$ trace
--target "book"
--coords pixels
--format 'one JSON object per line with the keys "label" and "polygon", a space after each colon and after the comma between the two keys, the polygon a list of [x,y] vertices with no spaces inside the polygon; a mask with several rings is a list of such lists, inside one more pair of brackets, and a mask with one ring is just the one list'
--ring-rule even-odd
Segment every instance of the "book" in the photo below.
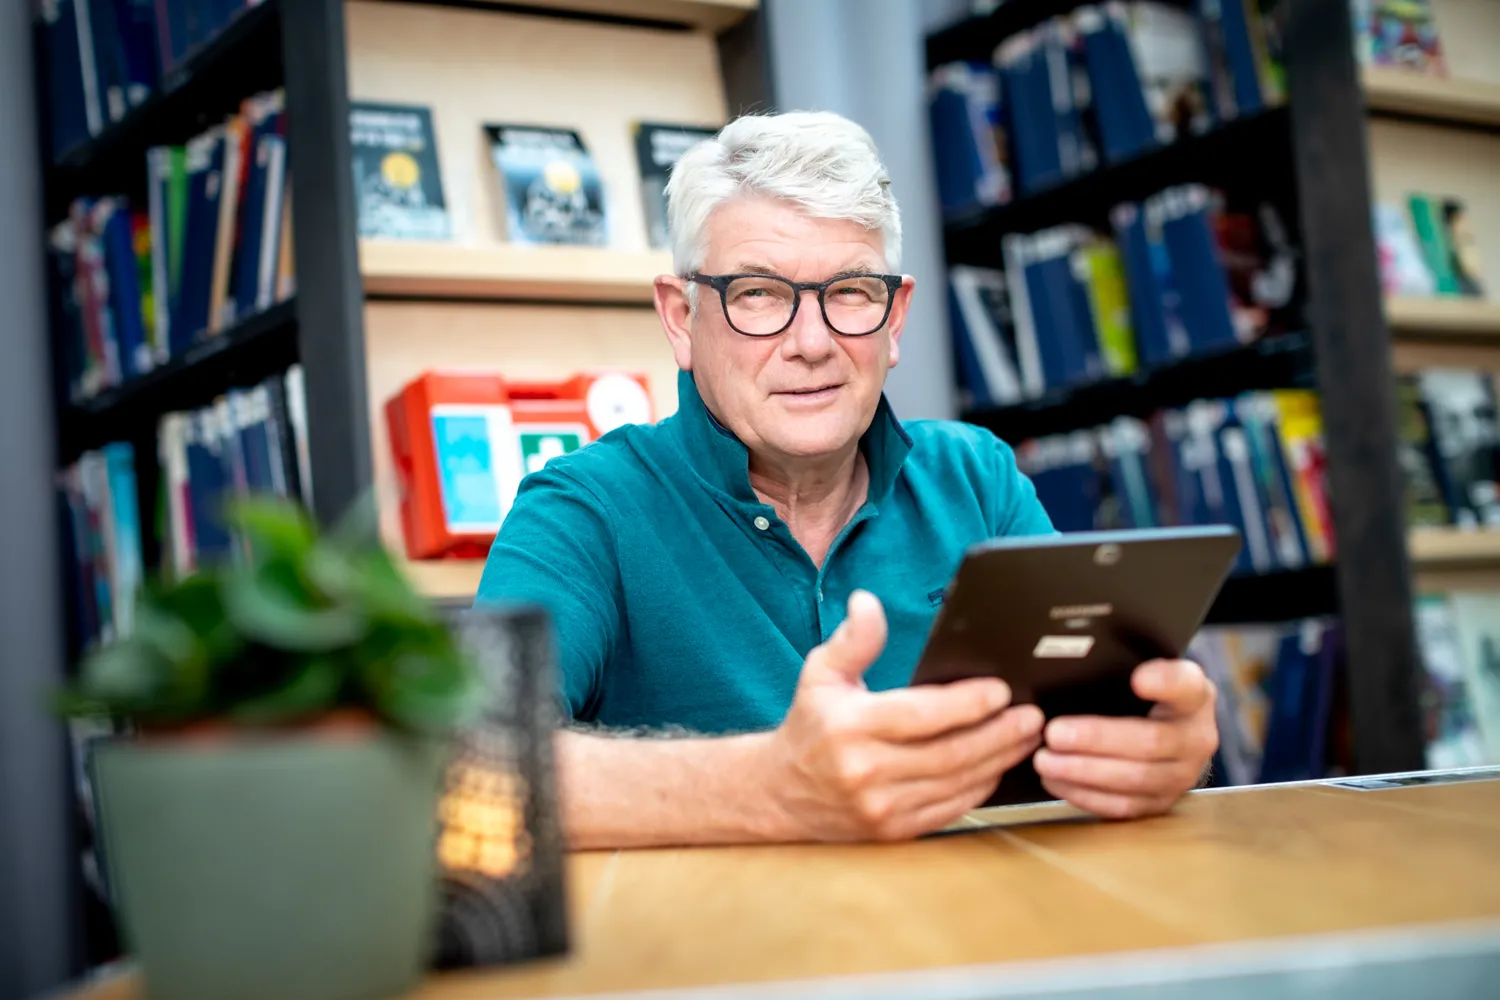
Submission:
{"label": "book", "polygon": [[1000,271],[963,265],[953,265],[949,270],[950,293],[954,304],[954,329],[961,358],[969,358],[976,370],[964,381],[973,397],[973,404],[983,406],[1007,405],[1019,402],[1023,397],[1021,377],[1017,362],[1004,274]]}
{"label": "book", "polygon": [[1209,94],[1209,79],[1199,20],[1191,13],[1169,4],[1157,2],[1136,2],[1126,6],[1122,25],[1127,37],[1140,88],[1152,117],[1158,142],[1165,144],[1207,131],[1214,121]]}
{"label": "book", "polygon": [[1489,758],[1474,713],[1468,689],[1468,673],[1452,607],[1447,594],[1427,593],[1417,595],[1414,602],[1413,618],[1423,670],[1421,701],[1427,767],[1435,769],[1459,768],[1484,764]]}
{"label": "book", "polygon": [[1453,269],[1453,249],[1449,244],[1441,207],[1438,200],[1427,195],[1413,193],[1408,198],[1408,207],[1424,258],[1434,278],[1436,292],[1440,295],[1459,294],[1460,287]]}
{"label": "book", "polygon": [[1447,68],[1430,0],[1351,0],[1351,11],[1357,58],[1365,65],[1394,67],[1433,76],[1447,76]]}
{"label": "book", "polygon": [[1465,688],[1478,731],[1484,743],[1486,763],[1500,763],[1500,591],[1454,591],[1449,596],[1455,629],[1461,651],[1465,675]]}
{"label": "book", "polygon": [[1453,519],[1450,505],[1451,485],[1447,483],[1446,468],[1439,458],[1429,420],[1429,412],[1419,380],[1414,375],[1402,375],[1397,378],[1396,390],[1398,445],[1398,461],[1402,474],[1407,524],[1415,526],[1449,525]]}
{"label": "book", "polygon": [[1075,256],[1075,266],[1087,287],[1090,312],[1107,374],[1118,377],[1136,373],[1138,366],[1134,334],[1131,324],[1131,311],[1123,261],[1113,241],[1093,236],[1082,245]]}
{"label": "book", "polygon": [[350,142],[360,237],[426,240],[447,240],[452,234],[444,197],[439,161],[431,110],[424,106],[350,102]]}
{"label": "book", "polygon": [[1484,297],[1485,289],[1482,275],[1483,269],[1477,239],[1470,221],[1470,215],[1463,201],[1456,198],[1448,197],[1441,200],[1440,207],[1444,237],[1450,256],[1450,266],[1459,294],[1476,297]]}
{"label": "book", "polygon": [[1374,205],[1372,212],[1382,290],[1387,294],[1420,297],[1430,296],[1436,293],[1436,282],[1413,232],[1410,217],[1403,207],[1387,202],[1379,202]]}
{"label": "book", "polygon": [[1440,482],[1446,482],[1453,523],[1462,527],[1500,527],[1500,427],[1497,423],[1495,392],[1491,377],[1485,372],[1456,368],[1430,368],[1417,373],[1438,461],[1441,465]]}
{"label": "book", "polygon": [[706,127],[645,122],[636,122],[632,127],[640,179],[643,208],[647,225],[648,244],[655,249],[669,249],[671,245],[668,223],[665,188],[671,171],[683,154],[695,144],[713,137],[718,130]]}
{"label": "book", "polygon": [[524,125],[487,124],[483,127],[490,143],[491,157],[497,179],[503,188],[508,238],[516,244],[562,244],[605,245],[608,241],[608,214],[603,185],[595,165],[580,135],[572,129]]}

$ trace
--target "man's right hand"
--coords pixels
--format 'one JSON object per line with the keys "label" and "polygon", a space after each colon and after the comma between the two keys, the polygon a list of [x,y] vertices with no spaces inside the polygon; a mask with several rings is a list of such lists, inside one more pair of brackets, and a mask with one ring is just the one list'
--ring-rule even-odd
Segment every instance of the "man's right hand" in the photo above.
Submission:
{"label": "man's right hand", "polygon": [[862,675],[883,651],[887,632],[883,609],[875,595],[857,590],[849,599],[848,616],[831,637],[807,656],[791,710],[765,746],[763,784],[787,826],[786,839],[843,840],[905,840],[943,827],[980,804],[993,792],[1002,774],[1038,749],[1044,718],[1036,705],[1010,706],[1010,688],[998,679],[977,679],[874,693],[865,688]]}

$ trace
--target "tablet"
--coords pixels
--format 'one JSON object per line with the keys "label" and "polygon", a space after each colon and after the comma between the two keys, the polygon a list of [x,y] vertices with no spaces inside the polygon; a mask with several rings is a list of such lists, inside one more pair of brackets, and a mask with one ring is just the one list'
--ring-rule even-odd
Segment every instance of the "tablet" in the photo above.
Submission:
{"label": "tablet", "polygon": [[[1001,538],[970,547],[949,586],[912,679],[912,684],[939,683],[981,676],[996,676],[1009,683],[1015,704],[1036,703],[1049,719],[1062,715],[1145,715],[1151,705],[1134,695],[1128,683],[1133,668],[1152,658],[1179,658],[1200,626],[1234,563],[1241,543],[1237,530],[1228,525]],[[1046,792],[1028,759],[1007,773],[985,806],[1045,801],[1055,797]]]}

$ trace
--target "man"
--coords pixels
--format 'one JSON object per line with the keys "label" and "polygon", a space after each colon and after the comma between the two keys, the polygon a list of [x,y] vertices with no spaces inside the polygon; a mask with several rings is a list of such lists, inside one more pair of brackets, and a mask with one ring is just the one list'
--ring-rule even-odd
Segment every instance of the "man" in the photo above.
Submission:
{"label": "man", "polygon": [[572,721],[556,742],[564,824],[573,847],[801,840],[903,839],[943,827],[983,801],[1007,769],[1030,756],[1051,793],[1101,817],[1123,818],[1161,813],[1197,783],[1217,745],[1212,687],[1195,663],[1155,661],[1137,668],[1132,686],[1155,706],[1148,719],[1057,718],[1047,725],[1035,706],[1011,706],[1007,685],[993,678],[919,688],[906,687],[944,590],[966,547],[987,537],[1049,533],[1052,525],[1006,445],[987,432],[955,421],[898,423],[882,393],[886,372],[897,363],[914,280],[899,273],[901,224],[885,170],[865,130],[833,114],[798,113],[739,119],[683,156],[667,185],[676,274],[656,279],[655,304],[680,371],[678,412],[656,425],[625,427],[527,477],[490,554],[477,599],[537,601],[551,612],[557,630],[563,701]]}

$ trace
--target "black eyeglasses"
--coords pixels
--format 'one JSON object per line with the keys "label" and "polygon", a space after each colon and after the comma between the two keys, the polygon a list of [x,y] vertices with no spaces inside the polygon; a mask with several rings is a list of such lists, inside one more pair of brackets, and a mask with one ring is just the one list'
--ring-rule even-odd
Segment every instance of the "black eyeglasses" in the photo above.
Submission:
{"label": "black eyeglasses", "polygon": [[774,337],[786,330],[795,318],[804,291],[816,291],[824,322],[834,333],[850,337],[866,336],[875,333],[885,324],[891,310],[894,294],[902,285],[902,276],[885,274],[857,274],[837,276],[822,282],[796,282],[774,275],[749,273],[745,274],[711,275],[692,273],[685,280],[715,288],[719,293],[725,318],[732,329],[742,335],[752,337]]}

